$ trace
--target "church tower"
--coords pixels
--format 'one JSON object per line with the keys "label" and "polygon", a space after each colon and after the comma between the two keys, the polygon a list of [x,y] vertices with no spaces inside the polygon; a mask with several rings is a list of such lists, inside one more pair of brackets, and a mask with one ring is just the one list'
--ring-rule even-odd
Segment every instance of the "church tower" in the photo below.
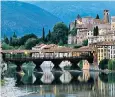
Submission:
{"label": "church tower", "polygon": [[109,10],[104,10],[104,20],[103,18],[104,23],[109,23]]}

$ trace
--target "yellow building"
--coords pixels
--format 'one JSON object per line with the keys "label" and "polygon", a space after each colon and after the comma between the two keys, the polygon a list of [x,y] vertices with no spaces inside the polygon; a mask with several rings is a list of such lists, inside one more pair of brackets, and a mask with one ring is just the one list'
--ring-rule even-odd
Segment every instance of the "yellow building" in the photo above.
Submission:
{"label": "yellow building", "polygon": [[103,45],[98,45],[98,49],[97,47],[98,51],[98,63],[102,60],[106,58],[107,60],[109,58],[108,51],[108,50],[107,46]]}
{"label": "yellow building", "polygon": [[115,59],[115,43],[113,40],[112,42],[108,41],[104,41],[104,42],[97,43],[96,47],[97,47],[98,60],[98,64],[101,60],[106,59]]}

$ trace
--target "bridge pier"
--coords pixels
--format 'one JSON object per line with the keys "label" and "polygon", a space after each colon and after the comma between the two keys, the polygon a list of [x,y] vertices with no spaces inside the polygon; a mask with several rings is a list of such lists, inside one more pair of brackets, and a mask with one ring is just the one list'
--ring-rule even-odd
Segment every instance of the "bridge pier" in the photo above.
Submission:
{"label": "bridge pier", "polygon": [[36,66],[34,70],[37,71],[42,72],[43,71],[40,66],[43,62],[44,61],[39,61],[41,60],[37,61],[33,61],[33,62]]}
{"label": "bridge pier", "polygon": [[59,73],[54,72],[53,74],[55,78],[54,79],[52,83],[53,84],[57,84],[61,83],[60,79],[60,75],[61,77],[62,73],[57,72]]}
{"label": "bridge pier", "polygon": [[80,67],[78,65],[79,60],[70,60],[71,64],[72,64],[71,69],[74,70],[80,70]]}
{"label": "bridge pier", "polygon": [[20,61],[18,62],[13,62],[17,65],[16,70],[18,72],[22,71],[22,64],[25,62]]}
{"label": "bridge pier", "polygon": [[62,71],[62,70],[59,65],[61,65],[59,64],[63,61],[61,60],[62,61],[58,60],[54,60],[56,59],[52,60],[52,62],[54,65],[53,70],[56,71],[54,70]]}
{"label": "bridge pier", "polygon": [[34,73],[34,74],[36,78],[35,82],[33,84],[35,85],[42,84],[41,78],[43,74],[35,72]]}
{"label": "bridge pier", "polygon": [[16,86],[23,85],[25,84],[21,81],[22,77],[22,76],[17,73],[16,76],[17,80],[16,81],[16,85],[15,83]]}

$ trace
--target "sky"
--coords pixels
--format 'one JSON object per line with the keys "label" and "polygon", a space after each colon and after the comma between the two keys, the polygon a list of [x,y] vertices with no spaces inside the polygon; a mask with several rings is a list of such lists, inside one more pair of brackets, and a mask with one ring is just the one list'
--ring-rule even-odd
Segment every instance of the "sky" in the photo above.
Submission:
{"label": "sky", "polygon": [[0,0],[1,1],[115,1],[115,0]]}

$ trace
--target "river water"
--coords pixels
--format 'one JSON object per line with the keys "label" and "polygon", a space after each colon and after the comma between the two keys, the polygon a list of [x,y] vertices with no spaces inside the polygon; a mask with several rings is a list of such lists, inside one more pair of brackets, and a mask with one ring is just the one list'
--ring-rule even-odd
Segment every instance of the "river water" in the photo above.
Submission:
{"label": "river water", "polygon": [[84,71],[71,70],[53,71],[54,70],[50,71],[50,70],[45,68],[44,66],[44,72],[38,72],[34,70],[35,66],[35,65],[29,63],[27,64],[23,64],[23,67],[22,65],[23,72],[19,73],[16,72],[16,65],[13,64],[9,65],[8,64],[8,69],[5,76],[5,83],[1,88],[1,96],[4,97],[115,97],[115,73],[104,73],[93,71],[84,70]]}

